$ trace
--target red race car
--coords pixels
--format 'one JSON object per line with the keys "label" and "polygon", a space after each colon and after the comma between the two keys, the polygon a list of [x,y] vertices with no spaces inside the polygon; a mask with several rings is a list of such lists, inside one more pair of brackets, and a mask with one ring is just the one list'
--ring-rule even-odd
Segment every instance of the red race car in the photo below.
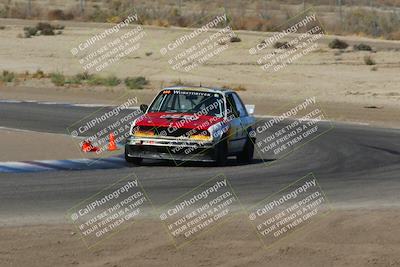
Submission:
{"label": "red race car", "polygon": [[163,90],[155,97],[150,106],[144,105],[139,106],[144,114],[133,122],[130,131],[125,147],[125,157],[126,161],[137,164],[141,163],[143,159],[160,159],[173,160],[177,162],[190,161],[214,162],[218,165],[224,165],[228,156],[236,156],[238,161],[245,163],[253,160],[255,138],[251,137],[255,120],[253,116],[254,106],[245,106],[236,92],[230,90],[199,87],[171,87]]}

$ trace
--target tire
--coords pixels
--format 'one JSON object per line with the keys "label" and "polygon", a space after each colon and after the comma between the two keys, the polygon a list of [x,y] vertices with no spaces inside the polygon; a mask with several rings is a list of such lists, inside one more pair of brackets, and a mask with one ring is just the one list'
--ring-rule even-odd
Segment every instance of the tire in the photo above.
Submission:
{"label": "tire", "polygon": [[214,158],[215,160],[215,166],[225,166],[227,162],[227,142],[225,138],[224,140],[218,143],[215,147],[215,154]]}
{"label": "tire", "polygon": [[254,141],[249,138],[247,138],[247,140],[242,152],[241,151],[238,155],[237,153],[237,159],[238,163],[251,163],[253,159],[254,153]]}
{"label": "tire", "polygon": [[134,157],[130,157],[128,154],[126,147],[125,150],[125,158],[126,162],[135,164],[136,165],[141,165],[141,164],[143,160],[143,158]]}

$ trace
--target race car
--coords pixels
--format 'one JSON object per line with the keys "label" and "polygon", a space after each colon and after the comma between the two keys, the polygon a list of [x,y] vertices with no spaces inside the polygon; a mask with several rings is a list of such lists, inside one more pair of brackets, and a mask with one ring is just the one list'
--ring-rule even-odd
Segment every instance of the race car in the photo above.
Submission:
{"label": "race car", "polygon": [[254,106],[245,106],[236,92],[228,89],[197,87],[185,87],[181,86],[165,88],[154,98],[150,106],[144,105],[139,106],[143,115],[134,120],[130,129],[130,135],[127,139],[125,147],[125,158],[127,162],[139,165],[143,159],[155,159],[172,160],[176,162],[191,161],[212,162],[219,166],[225,165],[228,156],[236,156],[238,163],[249,163],[253,160],[255,137],[252,133],[255,119],[252,115],[254,111]]}

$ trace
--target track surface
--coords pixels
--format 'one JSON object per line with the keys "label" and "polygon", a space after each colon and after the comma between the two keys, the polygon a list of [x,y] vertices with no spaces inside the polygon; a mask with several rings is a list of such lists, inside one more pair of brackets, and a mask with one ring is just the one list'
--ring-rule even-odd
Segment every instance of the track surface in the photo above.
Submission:
{"label": "track surface", "polygon": [[[96,193],[105,187],[130,174],[135,173],[141,181],[150,198],[156,206],[160,206],[190,190],[212,177],[222,173],[227,176],[241,201],[246,205],[257,202],[312,171],[332,204],[337,207],[362,207],[366,208],[400,206],[400,130],[371,128],[371,127],[340,124],[335,124],[332,130],[295,151],[285,158],[277,161],[267,168],[261,159],[257,159],[251,165],[237,165],[232,158],[227,167],[211,167],[200,164],[188,164],[176,167],[174,163],[164,162],[148,162],[143,166],[130,166],[123,164],[119,168],[103,170],[97,169],[87,170],[0,174],[0,223],[11,222],[22,217],[28,222],[33,221],[46,221],[50,218],[57,220],[65,220],[61,216],[76,203]],[[0,103],[0,126],[54,133],[66,133],[66,127],[99,108],[76,107],[65,105],[47,105],[31,103]],[[328,124],[322,125],[327,128]]]}

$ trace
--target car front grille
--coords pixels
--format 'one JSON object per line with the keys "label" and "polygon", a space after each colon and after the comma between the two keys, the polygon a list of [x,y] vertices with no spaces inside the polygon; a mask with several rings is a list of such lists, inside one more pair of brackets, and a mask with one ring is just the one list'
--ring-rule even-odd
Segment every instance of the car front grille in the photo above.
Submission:
{"label": "car front grille", "polygon": [[189,137],[196,134],[200,134],[205,131],[204,130],[200,130],[185,128],[179,128],[175,129],[167,127],[163,127],[143,126],[139,126],[135,127],[135,132],[136,130],[145,131],[154,131],[156,135],[161,136],[176,137],[180,137],[184,138],[185,137]]}

